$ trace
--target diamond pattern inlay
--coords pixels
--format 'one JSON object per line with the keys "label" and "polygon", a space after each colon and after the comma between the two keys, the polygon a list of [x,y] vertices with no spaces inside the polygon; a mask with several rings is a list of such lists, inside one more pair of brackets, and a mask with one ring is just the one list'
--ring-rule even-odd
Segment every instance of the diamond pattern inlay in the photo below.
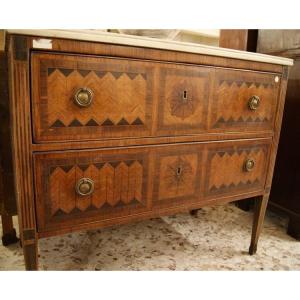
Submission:
{"label": "diamond pattern inlay", "polygon": [[132,126],[133,125],[135,126],[144,125],[140,118],[135,119],[131,124],[124,118],[120,119],[115,125],[110,119],[106,119],[102,124],[98,124],[94,119],[90,119],[86,124],[82,124],[79,120],[75,119],[68,125],[65,125],[62,121],[58,120],[55,121],[51,126],[51,128],[70,127],[92,126],[121,126],[128,125]]}
{"label": "diamond pattern inlay", "polygon": [[[113,161],[88,164],[67,165],[50,167],[50,179],[51,215],[57,217],[65,215],[76,214],[88,211],[99,210],[104,211],[110,209],[114,209],[129,206],[135,206],[140,205],[144,206],[144,200],[142,195],[143,191],[143,165],[141,160],[128,160],[124,161]],[[75,187],[78,180],[83,177],[91,178],[94,182],[94,193],[89,196],[80,196],[75,193]]]}
{"label": "diamond pattern inlay", "polygon": [[[145,124],[146,86],[145,77],[140,73],[135,73],[100,71],[86,70],[82,69],[52,68],[48,68],[48,86],[55,84],[55,89],[48,89],[48,99],[54,103],[49,104],[47,117],[49,118],[50,128],[73,127],[121,126],[142,126]],[[77,88],[71,88],[75,81],[77,82],[75,86],[81,85],[90,87],[94,95],[93,101],[90,107],[83,109],[77,108],[72,100],[72,96]],[[65,86],[70,86],[70,92],[66,90]],[[60,95],[66,95],[65,99]]]}
{"label": "diamond pattern inlay", "polygon": [[[252,73],[243,71],[233,71],[225,73],[224,71],[218,71],[218,73],[215,85],[213,115],[211,122],[212,128],[244,127],[249,125],[253,128],[267,127],[271,126],[274,115],[275,114],[277,94],[278,90],[274,82],[274,76],[267,74],[257,74],[253,75]],[[249,102],[252,96],[257,96],[260,100],[258,108],[255,110],[249,109]]]}
{"label": "diamond pattern inlay", "polygon": [[122,72],[104,71],[90,70],[80,69],[78,70],[74,69],[60,68],[56,68],[48,67],[48,76],[49,76],[56,71],[56,70],[60,72],[66,77],[68,77],[71,73],[76,72],[77,72],[83,77],[85,77],[92,72],[98,76],[100,78],[104,77],[106,74],[110,73],[115,79],[119,79],[122,75],[125,75],[132,80],[133,80],[139,75],[146,79],[146,74],[144,73]]}
{"label": "diamond pattern inlay", "polygon": [[[264,172],[266,164],[267,150],[266,146],[241,147],[230,147],[226,149],[222,148],[218,150],[214,150],[209,154],[208,165],[209,174],[207,176],[207,181],[206,188],[208,194],[220,194],[230,192],[234,190],[243,190],[249,188],[261,187],[263,184]],[[250,158],[255,162],[253,170],[247,172],[244,167],[245,161]]]}

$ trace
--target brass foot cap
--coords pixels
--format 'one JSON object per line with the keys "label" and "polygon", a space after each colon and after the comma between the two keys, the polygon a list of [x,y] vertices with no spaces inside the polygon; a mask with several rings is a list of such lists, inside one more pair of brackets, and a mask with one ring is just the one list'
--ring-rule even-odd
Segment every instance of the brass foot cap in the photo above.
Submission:
{"label": "brass foot cap", "polygon": [[253,246],[255,245],[250,245],[249,249],[249,253],[250,255],[254,255],[257,251],[257,245]]}

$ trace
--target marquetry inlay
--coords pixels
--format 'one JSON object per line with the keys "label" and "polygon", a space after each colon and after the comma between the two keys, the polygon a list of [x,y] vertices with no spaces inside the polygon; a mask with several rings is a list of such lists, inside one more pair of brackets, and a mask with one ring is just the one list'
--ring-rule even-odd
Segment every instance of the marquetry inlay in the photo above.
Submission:
{"label": "marquetry inlay", "polygon": [[[268,145],[262,145],[260,146],[245,147],[243,146],[237,147],[213,149],[209,151],[209,154],[207,162],[207,168],[208,172],[205,187],[207,195],[213,195],[227,193],[239,190],[246,190],[250,188],[261,188],[264,184],[266,165],[267,161],[268,149]],[[247,172],[245,169],[245,163],[247,159],[253,160],[255,164],[252,171]]]}
{"label": "marquetry inlay", "polygon": [[199,190],[200,186],[200,178],[199,169],[201,162],[201,151],[198,146],[191,149],[187,147],[178,147],[177,154],[172,151],[168,151],[160,153],[157,159],[156,168],[157,175],[155,179],[154,194],[154,201],[157,202],[166,201],[170,202],[179,201],[183,201],[186,199],[195,197]]}
{"label": "marquetry inlay", "polygon": [[[210,125],[213,129],[224,128],[235,128],[249,126],[252,128],[271,128],[273,124],[274,114],[276,110],[276,100],[278,96],[278,81],[276,84],[274,75],[266,74],[253,75],[251,72],[239,71],[232,71],[224,72],[223,70],[216,72],[215,89],[213,99],[211,125]],[[253,96],[259,98],[259,106],[254,110],[249,107],[249,102]]]}
{"label": "marquetry inlay", "polygon": [[[129,135],[142,134],[150,130],[152,117],[151,113],[153,78],[151,64],[127,60],[127,64],[123,64],[123,60],[114,60],[106,58],[96,58],[80,57],[69,55],[59,55],[42,54],[33,56],[33,64],[39,75],[33,78],[34,125],[35,139],[40,140],[52,140],[73,139],[108,137],[117,137]],[[88,106],[82,107],[73,99],[79,89],[88,89],[93,96]]]}
{"label": "marquetry inlay", "polygon": [[[104,162],[88,165],[85,164],[59,166],[51,169],[51,173],[49,179],[50,194],[51,202],[51,215],[56,216],[67,214],[81,213],[86,211],[95,210],[107,210],[120,207],[136,205],[144,205],[144,200],[142,196],[143,180],[143,166],[141,161],[135,160],[130,160],[126,161]],[[95,189],[91,196],[79,196],[74,193],[74,190],[77,180],[82,177],[90,177],[95,183]]]}
{"label": "marquetry inlay", "polygon": [[209,80],[210,69],[202,67],[183,67],[179,66],[175,68],[163,68],[161,71],[159,107],[158,116],[159,125],[158,129],[162,131],[175,129],[187,132],[194,130],[200,131],[204,129],[206,126],[208,99],[210,85]]}

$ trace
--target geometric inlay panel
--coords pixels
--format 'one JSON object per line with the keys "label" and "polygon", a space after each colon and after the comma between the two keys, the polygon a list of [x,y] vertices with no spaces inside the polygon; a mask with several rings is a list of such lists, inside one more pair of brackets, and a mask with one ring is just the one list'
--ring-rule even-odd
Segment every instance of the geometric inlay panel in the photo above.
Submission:
{"label": "geometric inlay panel", "polygon": [[[206,195],[218,195],[236,192],[248,191],[252,189],[258,189],[263,187],[265,179],[269,145],[259,145],[257,146],[249,146],[221,147],[219,146],[215,149],[210,149],[208,153],[208,157],[206,169],[207,173],[205,188]],[[245,170],[245,162],[249,159],[254,160],[254,168],[250,171]]]}
{"label": "geometric inlay panel", "polygon": [[[275,81],[275,75],[256,73],[244,71],[231,71],[217,70],[216,75],[214,93],[212,105],[212,116],[210,124],[211,128],[214,129],[222,128],[226,129],[251,126],[251,129],[272,128],[277,105],[278,91],[279,83]],[[258,96],[260,100],[259,107],[255,110],[251,110],[249,107],[249,101],[252,96]]]}
{"label": "geometric inlay panel", "polygon": [[[99,163],[87,165],[59,166],[51,169],[51,173],[49,179],[51,206],[51,216],[57,216],[67,214],[79,213],[91,210],[105,210],[128,206],[143,204],[144,200],[142,196],[143,168],[142,163],[136,160],[130,160],[126,161],[122,161]],[[95,188],[93,194],[89,196],[81,196],[74,193],[76,184],[81,177],[89,177],[95,182]]]}
{"label": "geometric inlay panel", "polygon": [[[39,200],[37,204],[38,226],[41,230],[52,226],[55,227],[61,222],[65,222],[71,224],[76,219],[81,220],[85,218],[115,217],[119,214],[127,215],[133,212],[147,209],[147,184],[148,154],[145,150],[137,151],[136,149],[128,150],[124,151],[120,150],[112,150],[108,151],[104,150],[69,152],[64,152],[41,154],[35,154],[37,197]],[[83,195],[78,188],[79,184],[87,180],[92,184],[92,188],[89,193],[83,191]]]}
{"label": "geometric inlay panel", "polygon": [[[122,137],[141,135],[150,132],[151,128],[152,87],[153,75],[151,63],[125,60],[66,55],[36,54],[33,57],[33,68],[37,70],[33,74],[33,106],[34,136],[36,140],[69,140]],[[80,107],[74,100],[74,96],[80,88],[88,88],[92,93],[93,97],[90,106]]]}
{"label": "geometric inlay panel", "polygon": [[[77,120],[76,118],[72,119],[66,114],[62,114],[62,118],[56,120],[51,126],[52,128],[57,127],[68,127],[91,126],[113,126],[136,125],[145,125],[141,119],[143,114],[136,113],[136,118],[130,118],[130,115],[125,116],[127,112],[122,112],[118,118],[107,117],[106,119],[99,120],[94,116],[87,120],[83,121],[82,114]],[[121,75],[125,77],[121,85],[130,85],[133,80],[138,80],[142,78],[146,79],[146,74],[132,73],[110,72],[99,72],[88,70],[84,73],[83,70],[69,70],[66,74],[66,70],[56,69],[52,68],[48,70],[48,75],[60,77],[61,73],[65,77],[69,77],[79,75],[75,72],[79,73],[82,78],[84,78],[90,74],[92,74],[91,77],[93,77],[95,82],[95,76],[101,80],[103,77],[105,81],[113,80],[113,84],[117,84],[115,81],[119,80],[122,81]],[[122,101],[126,102],[126,108],[131,109],[130,101],[131,95],[127,95],[124,92]],[[65,104],[60,105],[56,104],[55,106],[57,111],[64,110],[65,108]],[[112,112],[115,112],[117,110],[117,106],[113,107],[108,103],[105,107],[113,108]],[[108,87],[102,85],[99,83],[104,91]],[[92,109],[94,110],[98,108],[94,105],[93,105]],[[51,97],[53,93],[48,92],[49,97]],[[105,97],[103,97],[101,101],[106,102]],[[109,101],[113,101],[117,103],[119,101],[110,99]],[[135,113],[134,111],[131,111],[131,115]],[[108,111],[108,117],[109,115],[109,109],[105,109]],[[141,110],[141,106],[137,108]],[[56,70],[59,73],[55,73]],[[110,98],[107,95],[106,98]],[[53,121],[51,119],[50,123]],[[129,119],[130,121],[126,120]]]}
{"label": "geometric inlay panel", "polygon": [[161,69],[160,77],[161,76],[159,89],[160,95],[159,100],[158,123],[158,131],[165,132],[171,131],[174,135],[174,130],[179,131],[184,130],[185,133],[203,131],[206,126],[209,91],[210,84],[209,81],[210,68],[187,66],[177,66],[175,67],[165,67]]}
{"label": "geometric inlay panel", "polygon": [[159,153],[156,162],[156,172],[154,188],[154,195],[153,199],[154,203],[159,204],[159,205],[164,202],[169,205],[192,200],[192,199],[199,198],[200,178],[199,172],[201,161],[201,152],[198,145],[193,145],[191,150],[185,146],[179,147],[175,153],[174,150],[162,152]]}

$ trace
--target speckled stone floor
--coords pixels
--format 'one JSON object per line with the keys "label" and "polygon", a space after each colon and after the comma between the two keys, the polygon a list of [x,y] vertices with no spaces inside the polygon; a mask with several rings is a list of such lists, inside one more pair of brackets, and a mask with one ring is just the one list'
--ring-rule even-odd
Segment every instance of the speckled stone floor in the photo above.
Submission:
{"label": "speckled stone floor", "polygon": [[[286,234],[287,219],[278,216],[272,213],[267,214],[259,243],[258,252],[255,256],[249,256],[247,252],[249,245],[252,217],[252,212],[244,212],[231,204],[222,206],[202,208],[195,217],[187,213],[172,216],[149,220],[127,225],[117,226],[100,230],[92,230],[39,240],[40,256],[40,270],[46,270],[300,270],[300,243]],[[23,270],[24,266],[21,247],[17,244],[5,248],[0,243],[0,270]]]}

